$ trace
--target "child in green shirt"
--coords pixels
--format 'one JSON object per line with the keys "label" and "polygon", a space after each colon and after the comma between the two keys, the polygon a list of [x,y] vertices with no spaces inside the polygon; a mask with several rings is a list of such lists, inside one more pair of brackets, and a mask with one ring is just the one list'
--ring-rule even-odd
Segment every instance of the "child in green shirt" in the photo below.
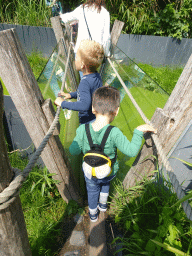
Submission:
{"label": "child in green shirt", "polygon": [[[104,86],[96,90],[93,95],[92,108],[92,112],[96,115],[96,120],[92,123],[89,124],[90,133],[93,143],[100,145],[106,130],[117,114],[118,114],[120,102],[120,95],[118,90],[112,87],[108,86]],[[87,191],[88,197],[89,212],[90,220],[93,222],[97,221],[98,217],[99,210],[105,212],[107,209],[107,201],[109,193],[110,182],[115,176],[118,170],[118,162],[116,158],[112,165],[112,171],[110,175],[101,179],[99,179],[92,174],[92,177],[88,176],[83,168]],[[134,132],[131,142],[122,133],[119,128],[115,127],[111,130],[108,137],[104,148],[104,152],[110,159],[114,159],[116,156],[116,152],[117,148],[123,153],[131,157],[135,157],[138,153],[140,149],[142,142],[144,132],[155,132],[155,129],[149,125],[145,124],[137,127]],[[76,135],[69,149],[72,155],[77,155],[81,153],[85,154],[90,148],[84,124],[77,128]]]}

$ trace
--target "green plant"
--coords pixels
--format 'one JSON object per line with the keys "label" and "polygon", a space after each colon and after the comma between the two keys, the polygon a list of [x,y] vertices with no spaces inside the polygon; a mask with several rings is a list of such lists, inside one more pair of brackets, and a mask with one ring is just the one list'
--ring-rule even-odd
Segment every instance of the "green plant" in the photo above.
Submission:
{"label": "green plant", "polygon": [[7,1],[2,5],[3,7],[1,10],[1,14],[2,14],[1,18],[1,22],[5,22],[8,23],[25,25],[38,26],[50,26],[51,9],[47,7],[44,0],[21,0],[15,1],[17,0],[13,0],[11,1]]}
{"label": "green plant", "polygon": [[165,8],[157,13],[156,17],[154,17],[154,23],[152,22],[150,26],[151,32],[153,31],[154,35],[167,36],[174,37],[181,40],[184,37],[188,37],[189,29],[189,24],[186,19],[184,14],[183,13],[182,9],[178,11],[175,7],[175,3],[169,3],[171,4],[167,4]]}
{"label": "green plant", "polygon": [[110,12],[111,16],[111,22],[113,23],[115,19],[117,19],[126,22],[123,29],[124,33],[132,34],[136,34],[157,35],[174,37],[178,39],[185,37],[191,37],[191,27],[192,21],[191,17],[192,11],[192,0],[174,1],[173,0],[167,1],[158,1],[154,0],[150,1],[137,1],[139,0],[132,1],[110,0],[106,0],[107,7]]}
{"label": "green plant", "polygon": [[41,52],[38,52],[34,49],[28,56],[27,54],[27,58],[29,62],[32,69],[34,75],[37,80],[38,78],[46,64],[47,64],[47,58],[43,57],[43,56]]}
{"label": "green plant", "polygon": [[112,199],[110,210],[115,219],[116,224],[123,229],[121,233],[125,234],[121,238],[117,237],[113,242],[114,243],[119,239],[122,246],[121,250],[123,250],[130,255],[149,255],[153,256],[170,255],[170,251],[176,255],[189,255],[192,249],[191,238],[192,240],[192,229],[181,206],[182,205],[173,205],[177,202],[177,198],[176,194],[171,192],[172,185],[165,180],[162,183],[157,174],[156,179],[150,180],[145,180],[133,187],[127,190],[123,188],[122,183],[117,183],[116,188],[117,193]]}
{"label": "green plant", "polygon": [[[20,193],[20,197],[26,225],[30,244],[32,252],[32,255],[39,256],[48,256],[57,255],[58,249],[58,243],[55,242],[61,234],[61,222],[65,213],[65,210],[67,206],[66,202],[62,199],[57,190],[54,184],[52,184],[53,189],[52,192],[52,197],[49,193],[47,196],[42,197],[41,186],[37,186],[31,194],[31,188],[35,182],[37,182],[40,176],[33,175],[33,172],[38,173],[43,175],[43,170],[37,166],[35,166],[30,173],[27,179],[23,184]],[[9,155],[11,166],[23,170],[26,166],[29,160],[26,158],[21,156],[20,152],[15,152]]]}
{"label": "green plant", "polygon": [[43,197],[45,193],[47,194],[51,192],[53,190],[54,186],[55,185],[59,183],[61,181],[53,179],[52,176],[58,175],[55,173],[48,173],[48,171],[46,167],[44,167],[42,172],[33,172],[29,175],[36,176],[37,179],[34,179],[37,181],[34,181],[32,186],[31,188],[31,192],[36,188],[34,187],[41,186],[41,193]]}
{"label": "green plant", "polygon": [[65,212],[68,216],[73,215],[77,213],[81,215],[83,215],[85,213],[83,208],[79,207],[78,203],[76,201],[72,200],[71,199],[67,205]]}

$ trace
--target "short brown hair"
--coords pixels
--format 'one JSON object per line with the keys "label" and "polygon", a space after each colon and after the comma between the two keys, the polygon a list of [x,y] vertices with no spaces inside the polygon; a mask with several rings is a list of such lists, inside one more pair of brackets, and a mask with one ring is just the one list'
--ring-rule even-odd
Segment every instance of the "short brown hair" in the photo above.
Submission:
{"label": "short brown hair", "polygon": [[118,108],[120,104],[120,95],[119,91],[115,88],[111,86],[104,86],[100,88],[99,88],[95,91],[93,95],[93,99],[92,103],[93,107],[97,114],[98,113],[104,115],[111,115],[111,116],[115,115]]}
{"label": "short brown hair", "polygon": [[79,53],[84,64],[89,67],[90,71],[95,72],[102,62],[104,57],[104,50],[102,45],[92,40],[82,40],[78,49],[78,53]]}
{"label": "short brown hair", "polygon": [[94,6],[96,9],[97,7],[98,12],[100,13],[102,5],[104,7],[106,7],[105,2],[105,0],[88,0],[82,5],[87,6],[89,7],[87,8]]}

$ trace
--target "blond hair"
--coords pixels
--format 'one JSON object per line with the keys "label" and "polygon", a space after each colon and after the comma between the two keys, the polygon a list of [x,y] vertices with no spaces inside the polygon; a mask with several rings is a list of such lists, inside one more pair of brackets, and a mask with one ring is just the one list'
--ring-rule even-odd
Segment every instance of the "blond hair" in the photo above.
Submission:
{"label": "blond hair", "polygon": [[82,60],[85,65],[93,72],[100,66],[104,57],[104,50],[102,45],[92,40],[82,40],[79,47],[77,52],[79,53]]}

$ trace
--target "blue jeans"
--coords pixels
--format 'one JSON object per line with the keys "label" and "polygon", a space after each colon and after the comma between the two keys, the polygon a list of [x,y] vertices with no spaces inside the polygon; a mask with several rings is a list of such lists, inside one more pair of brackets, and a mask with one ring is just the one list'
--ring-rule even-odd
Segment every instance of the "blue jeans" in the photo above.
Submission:
{"label": "blue jeans", "polygon": [[90,179],[89,179],[84,175],[86,183],[87,192],[88,196],[88,204],[90,209],[94,209],[97,208],[97,205],[99,201],[100,193],[109,193],[110,183],[110,181],[117,175],[110,176],[102,179],[98,179],[93,177]]}

